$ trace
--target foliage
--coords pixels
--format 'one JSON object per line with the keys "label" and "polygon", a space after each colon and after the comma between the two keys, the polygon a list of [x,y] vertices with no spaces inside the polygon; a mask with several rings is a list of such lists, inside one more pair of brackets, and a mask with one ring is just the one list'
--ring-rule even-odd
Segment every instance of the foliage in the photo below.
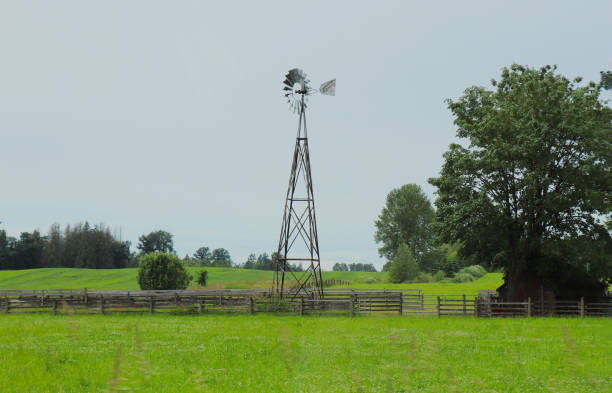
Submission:
{"label": "foliage", "polygon": [[335,263],[332,268],[332,271],[349,271],[349,268],[347,264],[345,263]]}
{"label": "foliage", "polygon": [[[444,155],[445,162],[439,177],[428,180],[438,188],[437,209],[438,230],[444,242],[462,241],[462,255],[476,254],[479,260],[497,261],[504,267],[511,298],[522,272],[531,271],[548,278],[555,272],[569,271],[568,266],[583,274],[606,281],[612,280],[611,238],[600,218],[610,214],[612,181],[610,170],[612,155],[612,110],[604,106],[599,97],[602,86],[591,83],[581,86],[555,73],[555,68],[547,66],[538,70],[515,65],[504,70],[500,82],[493,81],[494,91],[479,87],[468,88],[460,99],[448,102],[458,128],[457,136],[468,140],[468,147],[453,143]],[[557,277],[558,284],[563,285],[563,281]]]}
{"label": "foliage", "polygon": [[153,252],[145,255],[141,257],[138,272],[138,284],[142,290],[157,290],[180,289],[186,289],[191,280],[191,276],[185,268],[179,258],[172,254],[157,252]]}
{"label": "foliage", "polygon": [[486,269],[479,265],[472,265],[463,268],[457,272],[454,276],[450,281],[454,283],[463,283],[468,282],[475,281],[482,277],[486,275],[487,273]]}
{"label": "foliage", "polygon": [[469,274],[475,278],[473,279],[477,279],[483,276],[487,273],[486,269],[479,265],[474,265],[463,268],[458,272],[462,273],[466,273]]}
{"label": "foliage", "polygon": [[349,271],[358,271],[371,272],[375,272],[377,271],[373,264],[357,263],[352,263],[348,265],[349,269]]}
{"label": "foliage", "polygon": [[301,262],[300,264],[294,263],[296,264],[290,264],[291,271],[296,272],[304,272],[304,268]]}
{"label": "foliage", "polygon": [[206,270],[201,270],[198,274],[197,278],[197,282],[200,286],[204,287],[207,285],[208,271]]}
{"label": "foliage", "polygon": [[200,266],[206,266],[210,263],[212,256],[209,247],[199,247],[193,255],[193,259],[194,259],[200,262]]}
{"label": "foliage", "polygon": [[457,272],[462,268],[476,263],[476,255],[473,254],[467,257],[463,256],[459,253],[461,246],[461,242],[457,242],[453,244],[443,243],[431,249],[423,255],[419,261],[419,267],[423,272],[434,273],[440,271],[449,276]]}
{"label": "foliage", "polygon": [[601,71],[601,82],[602,88],[607,90],[612,89],[612,71]]}
{"label": "foliage", "polygon": [[332,268],[332,271],[354,271],[373,272],[377,271],[373,264],[357,263],[349,263],[351,264],[343,263],[335,263]]}
{"label": "foliage", "polygon": [[174,253],[173,242],[173,235],[168,232],[161,230],[151,232],[146,235],[140,235],[137,247],[141,252],[141,254],[146,254],[154,252],[169,253]]}
{"label": "foliage", "polygon": [[429,200],[417,184],[407,184],[399,188],[394,189],[387,195],[386,203],[375,224],[376,228],[375,239],[377,243],[382,243],[382,247],[378,249],[380,255],[390,261],[393,260],[400,244],[404,243],[409,246],[414,256],[419,259],[423,253],[429,250],[433,242],[433,233],[431,229],[434,219],[434,211]]}
{"label": "foliage", "polygon": [[246,269],[267,270],[274,270],[274,266],[276,257],[276,252],[274,252],[271,257],[266,253],[260,254],[256,258],[255,254],[250,254],[247,261],[241,266]]}
{"label": "foliage", "polygon": [[416,279],[419,273],[418,265],[409,246],[404,243],[400,245],[389,269],[389,281],[393,283],[401,283],[408,280],[412,280]]}
{"label": "foliage", "polygon": [[423,272],[419,272],[416,279],[416,282],[421,283],[426,283],[433,282],[433,275],[429,273]]}
{"label": "foliage", "polygon": [[434,282],[439,282],[445,279],[446,277],[445,273],[441,270],[440,270],[434,274],[432,280]]}
{"label": "foliage", "polygon": [[58,224],[52,224],[47,236],[42,236],[39,231],[23,232],[18,239],[7,236],[5,231],[0,231],[0,269],[20,269],[46,267],[78,267],[100,269],[126,267],[132,257],[129,250],[131,242],[121,242],[114,238],[109,229],[102,224],[92,227],[87,222],[83,224],[79,223],[72,227],[67,226],[62,234]]}
{"label": "foliage", "polygon": [[242,268],[247,269],[254,269],[257,259],[256,255],[252,253],[252,254],[249,255],[247,261],[243,264]]}
{"label": "foliage", "polygon": [[228,267],[232,266],[232,263],[229,251],[223,248],[217,248],[212,251],[211,256],[211,266],[222,267],[226,266]]}

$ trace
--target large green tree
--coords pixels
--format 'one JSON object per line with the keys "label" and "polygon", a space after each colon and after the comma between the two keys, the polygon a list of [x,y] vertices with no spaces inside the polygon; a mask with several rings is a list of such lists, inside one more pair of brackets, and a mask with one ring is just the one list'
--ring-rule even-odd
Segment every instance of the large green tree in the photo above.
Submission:
{"label": "large green tree", "polygon": [[174,253],[173,242],[173,235],[166,231],[158,230],[145,235],[139,236],[139,242],[137,248],[144,254],[155,252],[170,253]]}
{"label": "large green tree", "polygon": [[376,228],[375,239],[377,243],[383,243],[379,250],[379,255],[392,261],[400,245],[405,242],[417,259],[431,248],[433,240],[432,226],[435,213],[429,200],[417,184],[406,184],[389,192],[386,199],[386,203],[375,223]]}
{"label": "large green tree", "polygon": [[229,251],[223,248],[217,248],[212,251],[211,256],[212,266],[221,267],[231,267],[232,265],[231,257]]}
{"label": "large green tree", "polygon": [[209,266],[210,264],[212,255],[210,250],[209,247],[207,247],[203,246],[203,247],[198,248],[194,254],[193,253],[193,258],[198,261],[200,266]]}
{"label": "large green tree", "polygon": [[557,73],[555,67],[546,66],[538,70],[513,64],[509,69],[504,67],[500,81],[492,80],[493,90],[480,87],[469,87],[458,100],[447,100],[458,127],[457,136],[465,141],[463,145],[453,143],[444,155],[445,161],[439,177],[430,179],[430,183],[438,188],[437,209],[438,228],[443,240],[448,242],[461,241],[463,254],[479,253],[505,268],[505,298],[518,298],[521,283],[527,277],[535,278],[559,293],[578,288],[603,291],[603,284],[612,280],[611,237],[603,222],[611,212],[612,112],[600,99],[601,83],[580,84],[580,77],[571,81]]}

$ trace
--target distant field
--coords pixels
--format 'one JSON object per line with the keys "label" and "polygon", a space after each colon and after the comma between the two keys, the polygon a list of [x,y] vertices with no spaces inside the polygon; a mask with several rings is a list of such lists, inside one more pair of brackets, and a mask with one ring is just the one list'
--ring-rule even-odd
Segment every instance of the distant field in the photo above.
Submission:
{"label": "distant field", "polygon": [[612,319],[577,318],[483,319],[456,317],[443,318],[386,316],[356,317],[252,315],[106,315],[26,315],[0,314],[0,393],[43,392],[311,392],[612,392],[612,338]]}
{"label": "distant field", "polygon": [[[36,269],[9,271],[0,271],[0,289],[40,289],[63,288],[85,288],[99,290],[138,290],[137,277],[137,269],[88,269],[48,268],[46,269]],[[387,282],[387,273],[379,272],[323,272],[323,279],[335,279],[349,281],[351,287],[368,288],[418,288],[429,294],[476,294],[479,289],[496,289],[502,282],[502,274],[491,273],[474,282],[455,284],[425,283],[403,284],[391,284]],[[217,268],[206,268],[209,272],[209,288],[266,288],[271,286],[272,272],[247,269]],[[196,272],[202,268],[189,268],[192,272]]]}

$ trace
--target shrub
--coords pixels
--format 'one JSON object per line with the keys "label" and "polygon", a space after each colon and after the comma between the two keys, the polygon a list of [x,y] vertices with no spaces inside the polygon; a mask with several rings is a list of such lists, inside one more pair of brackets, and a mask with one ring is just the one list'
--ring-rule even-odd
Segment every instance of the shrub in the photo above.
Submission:
{"label": "shrub", "polygon": [[452,282],[457,283],[461,283],[474,281],[474,277],[468,273],[463,272],[460,272],[456,273],[452,280]]}
{"label": "shrub", "polygon": [[433,277],[433,282],[440,282],[446,278],[444,271],[440,270],[438,271],[437,271]]}
{"label": "shrub", "polygon": [[389,280],[393,283],[400,283],[408,280],[412,280],[416,279],[419,273],[419,268],[410,248],[405,244],[401,244],[389,268]]}
{"label": "shrub", "polygon": [[207,279],[208,273],[206,270],[202,270],[198,273],[197,282],[200,286],[205,287],[207,283]]}
{"label": "shrub", "polygon": [[487,272],[485,268],[479,265],[471,265],[460,270],[459,273],[467,273],[474,277],[474,279],[478,279],[488,273]]}
{"label": "shrub", "polygon": [[433,277],[431,274],[423,272],[419,272],[418,276],[416,281],[420,283],[428,283],[433,281]]}
{"label": "shrub", "polygon": [[140,260],[138,275],[138,282],[141,289],[146,290],[159,290],[182,289],[186,289],[192,278],[185,268],[181,260],[174,255],[161,252],[155,252],[144,255]]}

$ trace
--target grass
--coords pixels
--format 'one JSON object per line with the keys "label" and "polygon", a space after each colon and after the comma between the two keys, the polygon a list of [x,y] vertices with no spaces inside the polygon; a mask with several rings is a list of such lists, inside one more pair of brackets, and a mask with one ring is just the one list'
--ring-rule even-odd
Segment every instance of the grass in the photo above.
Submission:
{"label": "grass", "polygon": [[[97,290],[135,290],[139,289],[137,281],[137,269],[99,269],[44,268],[24,270],[0,271],[0,289],[39,289],[62,288],[87,288]],[[323,272],[323,279],[336,279],[350,281],[349,287],[368,288],[412,288],[421,289],[428,294],[476,294],[479,289],[496,289],[502,282],[502,275],[497,273],[491,273],[473,282],[461,283],[431,283],[391,284],[387,282],[387,273],[379,272]],[[209,272],[209,281],[208,288],[266,288],[271,286],[272,272],[248,269],[218,268],[206,268]],[[189,268],[194,273],[202,268]]]}
{"label": "grass", "polygon": [[0,315],[0,392],[92,392],[96,391],[169,392],[517,392],[603,392],[612,390],[611,336],[612,319],[583,319],[541,318],[535,319],[415,318],[394,316],[340,317],[258,315],[208,315],[198,316],[146,315]]}

